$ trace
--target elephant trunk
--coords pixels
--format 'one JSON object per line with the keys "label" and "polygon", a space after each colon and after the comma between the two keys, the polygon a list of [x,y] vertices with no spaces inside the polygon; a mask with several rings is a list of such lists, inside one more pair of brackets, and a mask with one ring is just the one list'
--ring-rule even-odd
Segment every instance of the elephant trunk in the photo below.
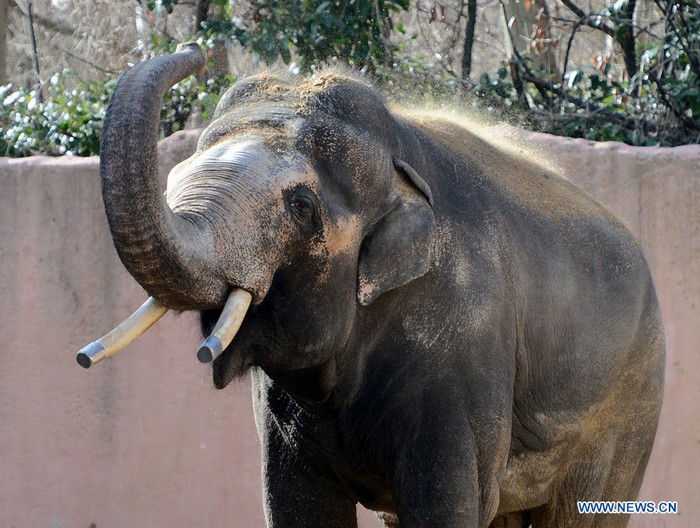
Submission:
{"label": "elephant trunk", "polygon": [[206,61],[204,51],[194,43],[179,48],[177,53],[139,64],[125,73],[118,82],[107,110],[102,134],[100,168],[105,209],[116,250],[128,271],[148,293],[166,307],[179,310],[208,309],[223,306],[230,288],[223,279],[217,277],[212,245],[212,236],[207,227],[185,214],[174,213],[168,206],[158,181],[157,146],[160,111],[164,94],[172,85],[191,74],[203,71]]}

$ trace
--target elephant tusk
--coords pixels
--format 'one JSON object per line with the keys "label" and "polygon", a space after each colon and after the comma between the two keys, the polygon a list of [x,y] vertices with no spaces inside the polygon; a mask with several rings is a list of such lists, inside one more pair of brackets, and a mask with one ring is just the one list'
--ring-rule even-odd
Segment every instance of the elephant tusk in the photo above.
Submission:
{"label": "elephant tusk", "polygon": [[251,293],[236,287],[230,294],[222,312],[211,335],[204,340],[197,353],[198,360],[202,363],[208,363],[212,361],[222,354],[224,349],[230,344],[238,331],[244,319],[252,299]]}
{"label": "elephant tusk", "polygon": [[169,310],[151,296],[145,303],[128,318],[113,330],[97,341],[91,343],[78,352],[76,359],[79,365],[87,369],[99,362],[113,355],[134,341],[153,325]]}

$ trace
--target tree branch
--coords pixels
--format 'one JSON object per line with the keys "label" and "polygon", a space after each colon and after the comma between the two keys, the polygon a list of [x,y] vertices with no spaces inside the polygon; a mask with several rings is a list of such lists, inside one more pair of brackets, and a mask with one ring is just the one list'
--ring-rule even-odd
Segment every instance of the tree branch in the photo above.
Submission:
{"label": "tree branch", "polygon": [[649,76],[656,86],[666,107],[670,109],[673,114],[689,129],[693,130],[700,131],[700,124],[680,111],[678,104],[668,93],[664,87],[661,79],[653,72],[649,72]]}
{"label": "tree branch", "polygon": [[636,7],[636,0],[628,0],[621,11],[620,22],[618,25],[619,29],[615,38],[622,49],[625,67],[630,78],[634,76],[637,72],[636,45],[633,29],[634,23],[633,24],[634,11]]}
{"label": "tree branch", "polygon": [[573,13],[580,19],[582,24],[601,31],[615,39],[616,39],[616,29],[612,26],[601,22],[603,15],[596,15],[588,14],[570,0],[561,0],[562,3]]}
{"label": "tree branch", "polygon": [[638,120],[629,116],[606,109],[588,101],[584,101],[565,92],[565,91],[549,82],[538,78],[526,69],[522,77],[526,81],[530,82],[539,89],[546,90],[560,97],[580,109],[585,110],[592,114],[603,116],[629,130],[634,130],[641,127],[644,131],[651,132],[656,132],[657,126],[654,122],[644,119]]}
{"label": "tree branch", "polygon": [[64,23],[45,16],[39,13],[35,12],[31,6],[32,2],[27,2],[27,4],[18,3],[11,0],[11,3],[20,8],[24,15],[29,17],[29,11],[32,10],[32,19],[45,28],[66,36],[82,38],[86,36],[85,31],[69,26]]}
{"label": "tree branch", "polygon": [[61,52],[74,59],[84,63],[99,71],[100,71],[109,75],[116,75],[121,72],[114,70],[106,69],[88,60],[73,53],[62,47],[60,47]]}
{"label": "tree branch", "polygon": [[541,94],[546,91],[555,95],[567,102],[572,104],[578,108],[588,112],[603,116],[629,130],[634,130],[641,127],[644,131],[652,132],[656,132],[657,124],[646,119],[638,119],[606,109],[595,104],[570,95],[560,86],[556,86],[552,82],[541,79],[534,73],[520,54],[517,49],[514,49],[514,55],[523,67],[523,71],[520,75],[522,80],[532,83]]}
{"label": "tree branch", "polygon": [[567,71],[570,54],[574,38],[578,30],[582,24],[580,20],[575,23],[568,41],[565,55],[563,63],[561,78],[561,85],[564,85],[565,78]]}
{"label": "tree branch", "polygon": [[34,18],[39,24],[48,29],[67,36],[82,38],[82,37],[86,36],[84,31],[68,26],[63,23],[44,16],[38,13],[34,13]]}
{"label": "tree branch", "polygon": [[7,7],[7,0],[0,0],[0,86],[6,84],[7,80]]}
{"label": "tree branch", "polygon": [[467,0],[467,18],[464,43],[463,47],[462,64],[462,70],[461,77],[463,86],[465,86],[471,76],[472,60],[472,50],[475,37],[477,6],[477,0]]}
{"label": "tree branch", "polygon": [[[676,4],[675,0],[666,1],[666,6],[659,0],[654,0],[655,5],[665,15],[664,38],[664,49],[669,45],[669,33],[673,33],[677,40],[678,46],[682,49],[683,53],[687,56],[690,67],[700,77],[700,53],[688,46],[688,38],[681,33],[680,29],[673,19],[673,9]],[[687,32],[687,24],[683,15],[682,5],[678,10],[678,16]]]}
{"label": "tree branch", "polygon": [[38,82],[37,97],[39,103],[44,103],[43,90],[43,83],[41,77],[39,60],[34,28],[34,23],[32,6],[32,2],[30,0],[27,5],[27,13],[29,25],[33,57],[34,67]]}
{"label": "tree branch", "polygon": [[196,3],[195,26],[194,31],[195,34],[199,33],[202,29],[202,23],[207,20],[210,3],[210,0],[198,0]]}

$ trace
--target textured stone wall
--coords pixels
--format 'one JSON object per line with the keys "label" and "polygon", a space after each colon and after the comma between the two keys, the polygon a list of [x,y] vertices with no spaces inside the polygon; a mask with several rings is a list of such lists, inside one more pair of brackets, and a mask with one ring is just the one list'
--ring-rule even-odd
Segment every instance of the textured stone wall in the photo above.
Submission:
{"label": "textured stone wall", "polygon": [[[97,159],[0,159],[0,527],[169,527],[202,526],[263,527],[258,450],[247,381],[218,392],[211,387],[209,367],[198,364],[195,354],[199,339],[196,321],[191,314],[168,315],[149,332],[114,359],[85,372],[74,361],[76,350],[110,330],[145,300],[145,294],[125,272],[112,246],[101,202]],[[638,237],[650,262],[664,313],[668,350],[666,398],[659,432],[640,500],[678,500],[679,516],[636,516],[630,526],[650,528],[692,526],[700,516],[700,491],[695,481],[700,471],[700,273],[700,147],[636,148],[527,134],[531,149],[554,159],[572,179],[616,213]],[[178,134],[161,145],[162,176],[192,149],[196,133]],[[374,518],[363,511],[363,527],[376,526]]]}

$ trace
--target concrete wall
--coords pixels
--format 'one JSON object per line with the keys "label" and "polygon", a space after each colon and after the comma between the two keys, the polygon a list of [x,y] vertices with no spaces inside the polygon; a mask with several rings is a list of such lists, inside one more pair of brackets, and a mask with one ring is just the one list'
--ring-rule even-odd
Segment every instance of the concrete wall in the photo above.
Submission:
{"label": "concrete wall", "polygon": [[[199,338],[193,315],[168,316],[116,358],[85,372],[73,361],[76,351],[123,320],[146,296],[123,269],[113,248],[102,209],[97,159],[52,159],[0,160],[0,453],[0,527],[102,528],[119,527],[262,527],[259,452],[246,381],[219,392],[211,388],[209,367],[198,364],[195,353]],[[700,147],[633,148],[618,144],[597,144],[530,134],[533,148],[554,158],[574,180],[618,214],[639,238],[651,264],[664,313],[668,347],[666,398],[658,437],[640,499],[679,501],[678,516],[636,516],[630,526],[649,528],[695,526],[700,515],[700,489],[696,482],[700,468],[700,269]],[[163,172],[192,148],[193,133],[177,135],[161,146]],[[363,527],[377,524],[365,511]]]}

